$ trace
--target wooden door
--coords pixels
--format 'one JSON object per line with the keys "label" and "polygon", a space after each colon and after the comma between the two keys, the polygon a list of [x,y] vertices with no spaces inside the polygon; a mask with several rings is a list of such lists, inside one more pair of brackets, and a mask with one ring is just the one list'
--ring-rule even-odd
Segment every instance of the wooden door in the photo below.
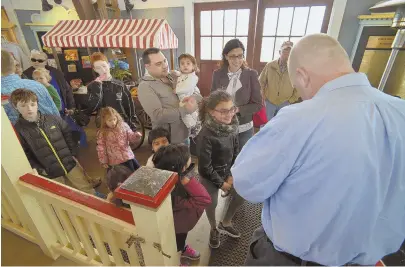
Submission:
{"label": "wooden door", "polygon": [[245,46],[246,51],[245,56],[249,65],[253,64],[254,39],[256,19],[257,1],[253,0],[251,1],[237,1],[209,3],[196,3],[194,6],[195,10],[195,55],[199,65],[200,70],[200,74],[198,86],[203,96],[209,95],[211,87],[213,71],[218,68],[222,55],[222,50],[226,42],[234,38],[240,39]]}
{"label": "wooden door", "polygon": [[295,43],[305,35],[315,33],[326,33],[328,28],[333,2],[333,0],[260,0],[258,7],[256,35],[255,40],[254,67],[259,73],[264,67],[266,63],[279,57],[279,50],[283,42],[289,40]]}

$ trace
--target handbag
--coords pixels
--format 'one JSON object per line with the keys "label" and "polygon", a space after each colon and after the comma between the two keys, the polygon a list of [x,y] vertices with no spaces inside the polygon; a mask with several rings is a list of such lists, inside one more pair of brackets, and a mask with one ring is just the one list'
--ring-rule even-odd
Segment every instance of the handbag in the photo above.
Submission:
{"label": "handbag", "polygon": [[260,127],[268,122],[266,112],[266,108],[264,105],[260,110],[253,115],[253,123],[255,128],[260,128]]}

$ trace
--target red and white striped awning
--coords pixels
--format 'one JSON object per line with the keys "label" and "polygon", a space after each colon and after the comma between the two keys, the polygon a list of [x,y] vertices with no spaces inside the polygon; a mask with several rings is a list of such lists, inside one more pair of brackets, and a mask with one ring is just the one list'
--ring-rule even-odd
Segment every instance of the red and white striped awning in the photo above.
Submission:
{"label": "red and white striped awning", "polygon": [[112,19],[110,20],[61,20],[49,31],[42,37],[44,45],[48,47],[63,47],[67,48],[84,47],[100,47],[123,48],[135,48],[144,49],[152,47],[163,49],[178,48],[178,39],[166,20],[162,19]]}

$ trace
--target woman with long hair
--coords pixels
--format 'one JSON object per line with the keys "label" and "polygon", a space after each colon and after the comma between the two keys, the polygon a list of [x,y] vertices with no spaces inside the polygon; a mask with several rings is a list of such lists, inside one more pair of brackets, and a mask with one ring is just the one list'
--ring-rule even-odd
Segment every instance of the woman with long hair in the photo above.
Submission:
{"label": "woman with long hair", "polygon": [[253,114],[259,111],[262,107],[262,98],[260,85],[258,77],[257,71],[249,68],[245,60],[245,48],[242,42],[238,39],[232,39],[226,43],[223,49],[221,67],[213,73],[211,92],[218,90],[225,90],[231,95],[237,108],[237,116],[239,121],[239,125],[238,129],[239,133],[239,146],[241,150],[244,145],[254,134],[253,121]]}

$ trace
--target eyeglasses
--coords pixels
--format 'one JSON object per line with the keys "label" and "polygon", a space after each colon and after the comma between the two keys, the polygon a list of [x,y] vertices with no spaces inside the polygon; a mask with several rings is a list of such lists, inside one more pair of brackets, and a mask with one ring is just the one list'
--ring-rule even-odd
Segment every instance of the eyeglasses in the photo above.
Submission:
{"label": "eyeglasses", "polygon": [[239,59],[240,60],[244,58],[244,55],[242,54],[240,55],[231,55],[227,57],[231,60],[234,60]]}
{"label": "eyeglasses", "polygon": [[46,61],[46,60],[32,58],[31,59],[32,62],[37,62],[42,63]]}
{"label": "eyeglasses", "polygon": [[231,114],[232,115],[236,113],[237,111],[237,107],[232,107],[232,108],[228,110],[224,109],[218,110],[215,109],[213,110],[219,113],[224,116]]}

